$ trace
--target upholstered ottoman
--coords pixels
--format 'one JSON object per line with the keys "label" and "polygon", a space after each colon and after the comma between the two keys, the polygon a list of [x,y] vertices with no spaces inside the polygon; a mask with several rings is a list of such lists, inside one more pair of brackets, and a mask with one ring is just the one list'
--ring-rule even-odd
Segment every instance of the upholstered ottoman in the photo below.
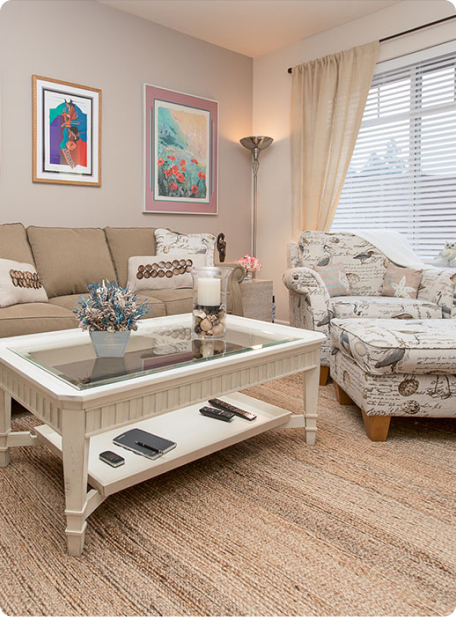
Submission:
{"label": "upholstered ottoman", "polygon": [[384,441],[387,437],[391,416],[456,417],[456,320],[450,319],[407,320],[389,319],[333,319],[331,323],[331,349],[330,366],[339,404],[349,404],[354,403],[361,408],[367,435],[372,441]]}

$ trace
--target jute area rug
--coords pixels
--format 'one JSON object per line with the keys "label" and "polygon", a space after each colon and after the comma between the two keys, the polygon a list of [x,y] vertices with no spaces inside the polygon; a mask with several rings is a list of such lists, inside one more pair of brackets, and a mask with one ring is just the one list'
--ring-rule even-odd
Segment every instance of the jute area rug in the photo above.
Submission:
{"label": "jute area rug", "polygon": [[[306,446],[301,429],[275,430],[108,498],[89,519],[85,550],[81,558],[68,557],[66,551],[61,462],[43,447],[13,449],[10,467],[0,470],[0,609],[10,615],[449,615],[456,607],[456,519],[455,510],[456,424],[453,420],[393,419],[387,443],[371,443],[364,434],[360,412],[354,407],[340,407],[335,400],[331,386],[320,388],[319,429],[315,447]],[[296,376],[248,390],[251,395],[295,411],[302,408],[300,376]],[[30,427],[31,419],[24,417],[17,419],[15,429]]]}

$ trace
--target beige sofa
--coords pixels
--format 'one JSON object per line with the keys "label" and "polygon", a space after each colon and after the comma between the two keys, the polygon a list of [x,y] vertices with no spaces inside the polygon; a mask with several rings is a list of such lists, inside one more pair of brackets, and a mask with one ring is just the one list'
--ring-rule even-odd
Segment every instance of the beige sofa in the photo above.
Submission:
{"label": "beige sofa", "polygon": [[[153,228],[79,228],[25,227],[20,223],[0,225],[0,258],[34,264],[49,298],[47,303],[38,302],[12,305],[0,309],[0,337],[5,337],[72,328],[79,326],[72,312],[81,295],[86,293],[88,284],[104,280],[118,280],[121,285],[127,285],[128,258],[137,255],[155,255],[155,237]],[[192,289],[187,289],[140,291],[140,298],[148,300],[150,311],[146,318],[190,312],[192,308]],[[222,264],[234,268],[228,284],[228,312],[239,315],[243,315],[240,285],[246,271],[238,264]]]}

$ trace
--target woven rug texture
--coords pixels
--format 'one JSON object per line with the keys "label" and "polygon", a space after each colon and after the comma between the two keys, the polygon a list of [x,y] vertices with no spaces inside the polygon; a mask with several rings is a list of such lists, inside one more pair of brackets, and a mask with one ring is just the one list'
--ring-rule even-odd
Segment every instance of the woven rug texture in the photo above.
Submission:
{"label": "woven rug texture", "polygon": [[[302,429],[273,430],[108,498],[89,518],[84,554],[77,559],[66,554],[62,463],[43,446],[12,449],[10,466],[0,470],[0,608],[8,615],[253,615],[410,615],[449,615],[456,608],[456,423],[451,419],[393,418],[387,442],[371,443],[364,433],[360,410],[353,406],[342,407],[336,402],[332,386],[320,387],[317,442],[314,447],[306,446]],[[294,376],[245,391],[252,396],[297,412],[302,410],[301,376]],[[15,420],[15,430],[28,430],[35,422],[29,415]]]}

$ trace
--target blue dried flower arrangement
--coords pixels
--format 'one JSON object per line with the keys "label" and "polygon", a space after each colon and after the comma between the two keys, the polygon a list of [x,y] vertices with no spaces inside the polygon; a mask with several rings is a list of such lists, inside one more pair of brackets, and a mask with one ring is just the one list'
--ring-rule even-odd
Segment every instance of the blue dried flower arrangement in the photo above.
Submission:
{"label": "blue dried flower arrangement", "polygon": [[79,325],[83,330],[116,332],[117,331],[138,330],[137,321],[150,311],[146,308],[147,300],[138,305],[138,295],[130,291],[128,287],[123,288],[116,282],[104,282],[88,285],[89,298],[82,298],[74,309],[74,313],[79,320]]}

